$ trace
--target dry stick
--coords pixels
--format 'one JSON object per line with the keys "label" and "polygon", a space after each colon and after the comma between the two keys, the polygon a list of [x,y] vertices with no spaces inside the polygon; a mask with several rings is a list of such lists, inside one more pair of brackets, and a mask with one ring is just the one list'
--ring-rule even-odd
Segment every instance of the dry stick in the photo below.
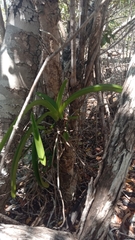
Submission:
{"label": "dry stick", "polygon": [[49,32],[45,31],[41,29],[38,29],[42,32],[43,32],[48,35],[52,37],[57,43],[59,46],[59,43],[57,39]]}
{"label": "dry stick", "polygon": [[[70,83],[71,87],[74,87],[76,83],[76,40],[74,37],[73,40],[71,42],[71,76]],[[70,1],[70,25],[71,31],[70,29],[71,35],[75,33],[75,0],[73,1],[74,0]]]}
{"label": "dry stick", "polygon": [[119,232],[117,233],[126,237],[128,237],[129,240],[132,239],[134,240],[135,238],[133,236],[129,236],[129,235],[119,231],[120,230],[116,227],[115,227],[109,231],[111,231],[111,232],[115,231]]}
{"label": "dry stick", "polygon": [[46,227],[48,227],[49,229],[50,222],[55,211],[56,205],[56,203],[54,199],[52,198],[53,203],[54,205],[53,209],[50,214]]}
{"label": "dry stick", "polygon": [[57,228],[57,229],[61,229],[61,228],[64,224],[66,219],[65,214],[65,206],[62,194],[60,187],[60,181],[59,166],[60,156],[58,142],[58,138],[60,133],[58,129],[57,132],[57,136],[56,140],[57,150],[57,155],[56,153],[57,157],[56,155],[57,159],[57,188],[60,196],[62,207],[62,211],[63,219],[62,224],[58,227]]}
{"label": "dry stick", "polygon": [[94,16],[95,14],[95,10],[90,16],[81,26],[72,36],[68,38],[66,42],[52,54],[46,58],[41,67],[35,79],[33,84],[25,101],[20,112],[16,122],[14,126],[13,125],[13,130],[8,141],[5,151],[5,153],[3,154],[0,166],[0,174],[2,169],[4,162],[5,158],[8,153],[10,147],[16,132],[18,128],[18,126],[20,122],[26,107],[27,107],[28,104],[35,88],[41,76],[43,71],[47,65],[50,60],[55,56],[68,45],[73,38],[83,29]]}
{"label": "dry stick", "polygon": [[37,216],[31,225],[33,227],[39,226],[39,224],[42,218],[43,218],[43,214],[45,213],[46,203],[45,201],[45,204],[41,207],[39,215]]}
{"label": "dry stick", "polygon": [[135,14],[131,19],[126,22],[122,23],[122,25],[113,31],[112,34],[115,35],[122,30],[122,29],[127,27],[128,25],[133,24],[134,25],[135,18]]}
{"label": "dry stick", "polygon": [[[104,103],[103,94],[104,93],[100,92],[98,94],[98,101],[99,107],[100,117],[102,129],[104,144],[105,145],[107,139],[106,126],[104,112]],[[96,84],[100,84],[102,80],[101,79],[101,68],[100,64],[99,53],[95,61],[95,68],[96,80]]]}
{"label": "dry stick", "polygon": [[121,33],[122,37],[118,38],[120,37],[117,38],[118,40],[112,44],[105,50],[103,50],[100,54],[100,56],[107,52],[109,50],[115,47],[119,42],[123,40],[123,38],[127,36],[129,34],[127,33],[131,33],[130,32],[134,27],[134,23],[128,30],[126,33],[125,32],[123,36]]}

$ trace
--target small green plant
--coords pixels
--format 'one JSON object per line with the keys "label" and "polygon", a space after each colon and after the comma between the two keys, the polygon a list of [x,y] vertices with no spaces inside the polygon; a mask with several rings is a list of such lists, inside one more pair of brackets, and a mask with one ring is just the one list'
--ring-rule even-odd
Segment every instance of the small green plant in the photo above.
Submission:
{"label": "small green plant", "polygon": [[[101,84],[88,87],[82,89],[76,92],[69,97],[64,102],[63,99],[64,92],[67,82],[65,79],[59,91],[56,101],[51,98],[47,95],[43,93],[37,93],[39,99],[35,100],[28,105],[25,110],[24,115],[31,111],[33,107],[41,105],[48,110],[38,118],[36,120],[33,113],[31,113],[31,124],[22,137],[18,145],[13,158],[11,172],[11,195],[14,199],[16,196],[16,174],[19,160],[23,157],[23,150],[25,149],[26,143],[32,134],[33,140],[31,145],[32,157],[32,163],[35,176],[37,181],[39,185],[46,188],[50,185],[42,179],[40,174],[39,167],[39,163],[45,167],[47,163],[46,156],[46,152],[43,144],[41,135],[40,130],[46,131],[42,123],[49,115],[53,119],[53,123],[50,129],[54,130],[55,124],[59,121],[64,119],[64,114],[65,110],[70,104],[72,102],[76,99],[91,92],[108,91],[112,91],[116,92],[121,93],[122,87],[118,85],[110,84]],[[14,121],[3,138],[0,144],[0,151],[2,150],[9,138],[13,128],[15,121]],[[62,137],[66,141],[68,141],[69,135],[67,128],[64,128]],[[56,150],[54,147],[54,151]]]}

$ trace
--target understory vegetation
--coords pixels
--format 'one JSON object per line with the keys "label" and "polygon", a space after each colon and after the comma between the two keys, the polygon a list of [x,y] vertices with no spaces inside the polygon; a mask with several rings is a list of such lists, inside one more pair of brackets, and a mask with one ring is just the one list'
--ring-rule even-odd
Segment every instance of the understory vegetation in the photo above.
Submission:
{"label": "understory vegetation", "polygon": [[[134,55],[135,41],[135,14],[135,2],[131,0],[106,0],[104,5],[101,1],[86,1],[82,0],[72,1],[38,1],[33,0],[29,2],[39,18],[40,32],[38,47],[40,55],[35,77],[32,81],[31,88],[26,90],[22,105],[17,113],[12,115],[12,120],[1,138],[0,149],[2,157],[0,168],[4,177],[10,173],[7,186],[11,193],[6,200],[3,215],[1,222],[13,224],[25,224],[32,227],[39,226],[70,232],[78,239],[114,239],[118,240],[134,239],[135,234],[134,221],[135,167],[134,155],[124,171],[120,187],[115,198],[111,201],[111,189],[109,185],[113,179],[112,174],[109,179],[105,179],[105,170],[109,175],[110,168],[115,169],[115,163],[109,166],[109,149],[120,149],[116,152],[112,150],[112,155],[116,155],[116,169],[117,167],[117,156],[129,145],[125,143],[127,137],[121,140],[121,144],[110,139],[116,134],[119,140],[125,130],[118,130],[119,134],[115,132],[119,127],[121,117],[119,108],[124,102],[122,93],[124,81],[129,78],[129,63]],[[112,213],[108,208],[107,219],[93,220],[93,229],[100,229],[99,225],[103,225],[104,233],[100,238],[93,234],[94,238],[89,232],[87,225],[90,219],[94,219],[92,210],[89,218],[89,210],[95,201],[102,205],[103,194],[110,197]],[[1,1],[1,14],[9,18],[13,8],[22,14],[26,1],[17,1],[21,3]],[[14,62],[20,74],[27,76],[20,68],[22,62],[19,50],[14,51]],[[42,17],[46,11],[54,15],[52,19],[52,27],[44,26]],[[26,35],[22,35],[25,50],[27,44]],[[1,53],[5,43],[1,33]],[[101,203],[98,199],[97,188],[101,195]],[[10,7],[7,14],[6,6]],[[7,52],[12,55],[7,46]],[[106,183],[104,190],[102,182]],[[4,29],[6,33],[6,21]],[[33,36],[31,31],[29,36]],[[0,195],[5,194],[1,191]],[[14,33],[15,39],[18,39]],[[31,61],[34,62],[34,56]]]}

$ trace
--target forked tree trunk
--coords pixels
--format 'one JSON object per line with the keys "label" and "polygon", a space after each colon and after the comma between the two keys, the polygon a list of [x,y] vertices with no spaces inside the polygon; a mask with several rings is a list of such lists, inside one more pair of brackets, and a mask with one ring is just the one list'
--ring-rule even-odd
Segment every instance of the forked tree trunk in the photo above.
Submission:
{"label": "forked tree trunk", "polygon": [[[70,94],[74,93],[77,90],[83,87],[85,87],[91,84],[93,75],[91,74],[93,70],[95,60],[99,53],[104,23],[108,6],[111,0],[104,0],[106,1],[97,0],[95,2],[93,11],[97,12],[96,13],[93,18],[88,25],[83,31],[79,33],[79,41],[77,61],[78,67],[77,65],[77,74],[73,71],[71,63],[71,80],[69,81],[70,87]],[[64,197],[66,201],[71,201],[76,188],[77,179],[74,167],[76,162],[76,151],[73,147],[71,142],[70,147],[66,147],[66,151],[64,153],[60,163],[64,171],[60,172],[62,185],[63,189],[65,189],[64,193]],[[71,103],[69,109],[70,116],[74,115],[79,117],[80,109],[82,106],[85,98],[80,98]],[[71,139],[72,137],[76,142],[78,138],[79,128],[78,118],[70,121],[70,130],[72,130],[72,134]],[[80,5],[83,12],[80,21],[81,25],[87,18],[87,6],[88,2],[80,1]],[[87,40],[88,42],[88,54],[87,65],[84,64],[84,53],[81,49],[85,50]],[[71,56],[74,55],[71,48]],[[88,30],[91,29],[90,33]],[[75,74],[78,76],[73,76]],[[79,75],[78,73],[79,69]],[[86,72],[85,70],[86,67]],[[76,80],[77,77],[77,82]]]}
{"label": "forked tree trunk", "polygon": [[[30,1],[22,0],[13,1],[9,10],[8,22],[7,23],[5,37],[1,48],[0,57],[0,141],[12,122],[18,114],[26,97],[31,86],[37,73],[39,61],[40,52],[39,43],[39,27],[38,18],[36,13]],[[9,166],[9,164],[6,165],[7,171],[7,175],[3,174],[3,171],[0,175],[0,212],[4,211],[4,206],[5,202],[9,195],[10,191]],[[19,134],[17,134],[14,140],[14,143],[11,148],[11,152],[8,153],[7,160],[8,164],[12,159],[14,150],[15,150],[19,139],[21,135],[21,127],[19,127]]]}
{"label": "forked tree trunk", "polygon": [[84,226],[82,230],[78,235],[80,240],[103,240],[106,236],[111,217],[115,206],[119,198],[129,166],[131,162],[135,140],[135,85],[135,55],[134,55],[130,64],[127,76],[127,78],[123,87],[123,90],[120,101],[120,106],[115,118],[112,130],[106,150],[103,159],[103,164],[99,181],[95,186],[93,184],[93,190],[89,196],[89,203],[91,202],[91,206],[89,205],[89,209],[86,216]]}

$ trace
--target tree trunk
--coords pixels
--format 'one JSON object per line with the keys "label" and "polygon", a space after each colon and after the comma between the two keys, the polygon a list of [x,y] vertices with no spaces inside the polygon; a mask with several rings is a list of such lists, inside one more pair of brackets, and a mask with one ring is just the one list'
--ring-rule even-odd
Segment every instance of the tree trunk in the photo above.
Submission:
{"label": "tree trunk", "polygon": [[[77,61],[78,67],[77,65],[77,81],[73,82],[77,84],[71,84],[71,80],[69,81],[70,87],[70,94],[74,93],[77,90],[81,88],[91,84],[93,75],[92,73],[95,60],[99,53],[101,40],[103,29],[104,22],[106,14],[106,11],[111,0],[106,0],[103,4],[101,0],[97,0],[99,1],[95,1],[94,9],[96,13],[87,28],[92,30],[89,34],[86,29],[79,33],[79,41]],[[67,201],[71,201],[76,188],[77,180],[77,175],[75,172],[76,155],[75,144],[70,144],[71,147],[66,147],[66,151],[64,152],[62,160],[60,163],[61,167],[64,171],[60,171],[61,181],[63,190],[65,188],[64,195],[64,199]],[[79,119],[80,110],[85,98],[83,97],[76,100],[70,104],[69,111],[70,115],[77,116]],[[74,142],[78,141],[79,123],[78,119],[70,120],[70,130],[72,130],[72,134],[71,137]],[[83,23],[87,17],[87,8],[88,2],[80,1],[80,6],[83,12],[83,16],[81,16],[80,22]],[[87,38],[89,42],[89,48],[88,55],[87,66],[85,66],[84,61],[84,57],[81,50],[86,48],[86,42]],[[84,74],[86,67],[86,75]],[[71,74],[72,72],[72,65],[71,67]],[[71,56],[72,54],[72,48],[71,50]],[[79,75],[78,73],[79,68]],[[84,56],[84,50],[83,53]]]}
{"label": "tree trunk", "polygon": [[[43,47],[42,56],[44,60],[48,55],[49,55],[54,52],[59,48],[60,36],[58,28],[58,22],[60,19],[59,13],[58,2],[57,0],[53,1],[36,1],[34,0],[35,5],[38,13],[39,13],[39,17],[40,27],[42,35],[42,41]],[[72,200],[73,193],[75,192],[76,188],[74,169],[74,165],[76,158],[75,152],[73,148],[65,144],[64,149],[65,147],[65,149],[60,160],[59,166],[60,170],[60,188],[62,192],[63,198],[66,202]],[[43,82],[42,91],[47,93],[52,98],[56,99],[59,90],[62,82],[62,68],[60,60],[60,56],[59,54],[51,60],[48,64],[44,70],[43,75]],[[60,130],[61,128],[61,121],[60,123]],[[47,2],[44,4],[42,3]]]}
{"label": "tree trunk", "polygon": [[91,194],[88,196],[89,200],[89,209],[87,210],[87,214],[81,224],[83,226],[78,235],[80,240],[84,239],[95,240],[101,240],[105,239],[107,232],[110,220],[115,206],[119,198],[128,169],[131,162],[135,140],[135,89],[134,85],[135,77],[135,70],[134,66],[135,64],[135,55],[134,55],[130,64],[127,76],[127,78],[123,87],[123,90],[120,101],[120,106],[115,118],[112,130],[106,150],[103,159],[101,173],[100,178],[98,184],[93,184],[93,190],[91,187]]}
{"label": "tree trunk", "polygon": [[94,6],[96,13],[94,18],[89,25],[87,32],[87,33],[89,36],[88,56],[88,60],[86,70],[85,82],[85,86],[88,86],[90,83],[91,85],[91,74],[95,60],[99,53],[101,41],[103,30],[104,23],[108,7],[111,1],[112,0],[106,0],[103,2],[100,0],[98,0],[94,2]]}
{"label": "tree trunk", "polygon": [[75,238],[69,233],[63,231],[59,231],[53,230],[47,228],[41,227],[20,226],[16,225],[8,225],[0,224],[0,239],[3,240],[5,239],[10,240],[15,239],[13,240],[23,239],[28,240],[26,239],[37,240],[74,240],[77,238]]}
{"label": "tree trunk", "polygon": [[[6,29],[5,37],[1,48],[0,71],[0,141],[7,130],[9,126],[19,112],[37,73],[40,53],[39,40],[38,36],[39,32],[39,25],[37,15],[30,1],[20,0],[12,2],[9,12],[8,21]],[[8,165],[7,163],[6,168],[7,174],[2,172],[0,184],[0,212],[4,211],[4,205],[6,200],[9,195],[10,191],[10,181],[8,173],[9,173]],[[7,157],[7,162],[11,162],[13,155],[15,149],[21,134],[21,127],[20,125],[19,133],[16,137],[13,144]],[[26,122],[22,124],[22,129],[23,127]]]}
{"label": "tree trunk", "polygon": [[0,47],[1,47],[4,37],[5,33],[5,29],[3,17],[1,7],[0,8]]}
{"label": "tree trunk", "polygon": [[[41,35],[42,39],[42,57],[41,61],[43,61],[49,55],[56,51],[60,46],[59,47],[60,39],[60,35],[58,27],[58,21],[60,20],[60,16],[58,4],[58,0],[52,1],[51,0],[47,1],[44,0],[40,1],[33,0],[35,4],[39,17]],[[46,92],[49,96],[56,99],[59,90],[61,85],[62,79],[61,80],[62,72],[62,71],[60,59],[60,55],[58,53],[47,65],[43,72],[43,81],[42,92]]]}

